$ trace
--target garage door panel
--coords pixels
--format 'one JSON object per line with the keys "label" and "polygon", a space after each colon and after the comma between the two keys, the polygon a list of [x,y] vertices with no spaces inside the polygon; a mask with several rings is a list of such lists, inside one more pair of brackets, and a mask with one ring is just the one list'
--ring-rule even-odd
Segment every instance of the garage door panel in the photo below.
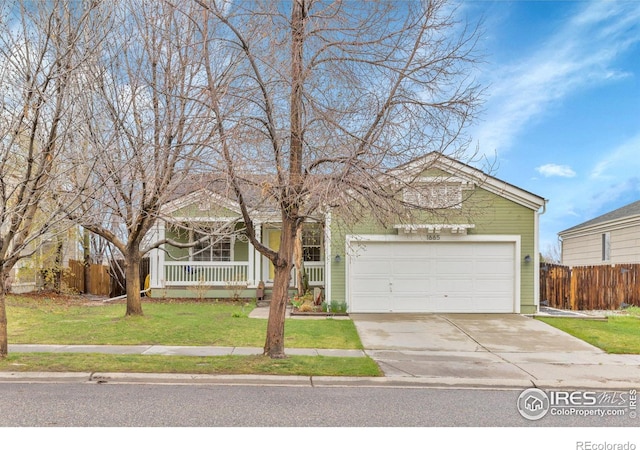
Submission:
{"label": "garage door panel", "polygon": [[480,262],[476,260],[476,264],[475,273],[480,274],[489,274],[494,273],[512,275],[514,270],[514,266],[513,257],[511,259],[495,260],[488,259],[484,259]]}
{"label": "garage door panel", "polygon": [[460,273],[466,274],[471,272],[473,269],[473,261],[458,261],[446,259],[440,260],[435,264],[435,273],[439,275],[444,275]]}
{"label": "garage door panel", "polygon": [[474,283],[472,279],[464,278],[460,275],[456,277],[446,278],[439,278],[436,283],[436,287],[435,292],[438,294],[446,295],[450,293],[468,293],[473,292],[474,288]]}
{"label": "garage door panel", "polygon": [[394,262],[391,266],[392,268],[392,272],[396,277],[415,278],[415,275],[422,276],[426,276],[433,271],[432,261],[426,261],[423,259],[414,259],[408,260],[402,259]]}
{"label": "garage door panel", "polygon": [[358,299],[354,300],[353,308],[360,312],[391,312],[392,310],[389,304],[389,299],[387,294],[376,294],[372,293],[366,296],[366,301],[361,301],[364,299]]}
{"label": "garage door panel", "polygon": [[350,311],[358,312],[514,312],[515,281],[515,242],[396,242],[368,242],[365,250],[350,259],[349,292]]}
{"label": "garage door panel", "polygon": [[389,292],[389,280],[385,277],[362,277],[354,280],[352,288],[354,290],[365,295],[373,293],[377,294]]}
{"label": "garage door panel", "polygon": [[357,276],[368,277],[373,277],[377,275],[386,276],[390,274],[391,268],[389,261],[379,261],[372,259],[366,258],[368,259],[362,259],[359,264],[352,264],[352,273]]}
{"label": "garage door panel", "polygon": [[423,297],[426,297],[425,293],[430,292],[433,286],[433,280],[426,278],[410,280],[405,280],[405,282],[401,279],[395,278],[391,285],[391,289],[393,293],[397,295],[404,294],[417,294]]}
{"label": "garage door panel", "polygon": [[496,279],[488,280],[480,279],[476,279],[474,283],[474,289],[477,295],[481,295],[485,293],[492,295],[511,294],[513,290],[511,283],[511,279],[502,279],[504,280]]}
{"label": "garage door panel", "polygon": [[469,245],[459,245],[455,243],[440,243],[430,244],[428,243],[424,245],[434,245],[434,249],[436,250],[436,255],[440,258],[451,258],[463,260],[471,258],[474,254],[475,251],[473,247]]}

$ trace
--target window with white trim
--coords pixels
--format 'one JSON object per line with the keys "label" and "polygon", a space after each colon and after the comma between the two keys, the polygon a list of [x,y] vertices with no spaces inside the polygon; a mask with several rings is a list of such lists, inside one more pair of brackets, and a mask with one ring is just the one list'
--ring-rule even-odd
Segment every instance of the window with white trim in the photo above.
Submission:
{"label": "window with white trim", "polygon": [[322,260],[322,228],[318,225],[311,225],[303,227],[302,238],[302,244],[303,260],[306,262],[317,262]]}
{"label": "window with white trim", "polygon": [[410,205],[422,208],[432,209],[461,208],[462,200],[462,184],[459,182],[448,182],[444,181],[440,182],[418,183],[403,190],[403,200]]}
{"label": "window with white trim", "polygon": [[219,262],[232,261],[232,248],[233,240],[231,236],[223,236],[209,235],[197,231],[193,231],[192,236],[192,242],[197,241],[196,245],[192,248],[191,257],[192,255],[192,261],[211,262]]}

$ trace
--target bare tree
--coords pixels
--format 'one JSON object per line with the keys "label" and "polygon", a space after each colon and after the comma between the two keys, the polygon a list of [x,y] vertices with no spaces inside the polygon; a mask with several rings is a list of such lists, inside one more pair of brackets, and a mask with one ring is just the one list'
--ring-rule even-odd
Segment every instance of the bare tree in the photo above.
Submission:
{"label": "bare tree", "polygon": [[556,241],[556,242],[552,244],[548,244],[545,249],[541,254],[541,261],[546,263],[557,264],[561,264],[562,260],[562,250],[560,241]]}
{"label": "bare tree", "polygon": [[[222,169],[239,204],[249,241],[276,266],[264,353],[273,358],[285,358],[284,327],[296,233],[302,221],[330,206],[343,208],[343,213],[357,216],[365,208],[380,220],[406,215],[412,205],[398,201],[400,189],[410,182],[391,169],[402,166],[431,151],[451,155],[465,150],[464,129],[475,114],[481,92],[468,74],[475,63],[476,30],[456,24],[452,8],[443,0],[416,2],[375,1],[357,2],[297,0],[286,2],[257,1],[244,3],[210,0],[197,0],[205,13],[192,16],[206,37],[202,58],[207,68],[207,102],[212,111],[221,165],[213,170]],[[251,205],[259,201],[270,202],[280,210],[282,230],[278,251],[260,241]],[[254,199],[257,185],[262,198]],[[261,182],[247,189],[257,177]]]}
{"label": "bare tree", "polygon": [[166,242],[148,242],[149,231],[159,216],[161,207],[171,198],[175,189],[183,183],[203,156],[210,132],[210,110],[203,105],[203,97],[201,63],[194,56],[197,35],[194,24],[170,3],[140,0],[112,3],[114,23],[113,30],[101,46],[99,57],[86,69],[93,88],[84,97],[85,105],[83,121],[86,127],[83,153],[87,156],[78,173],[91,173],[91,188],[77,188],[83,199],[81,211],[78,215],[82,227],[111,242],[124,259],[127,300],[126,315],[142,315],[139,268],[142,257],[153,248]]}
{"label": "bare tree", "polygon": [[67,159],[70,138],[74,133],[74,121],[75,107],[72,99],[81,89],[81,79],[76,71],[99,40],[98,33],[84,33],[102,20],[97,3],[60,0],[46,2],[15,1],[3,3],[0,36],[0,161],[0,357],[6,357],[8,351],[5,301],[6,281],[17,262],[32,255],[43,238],[53,238],[66,227],[59,197],[68,189],[66,182],[72,166]]}

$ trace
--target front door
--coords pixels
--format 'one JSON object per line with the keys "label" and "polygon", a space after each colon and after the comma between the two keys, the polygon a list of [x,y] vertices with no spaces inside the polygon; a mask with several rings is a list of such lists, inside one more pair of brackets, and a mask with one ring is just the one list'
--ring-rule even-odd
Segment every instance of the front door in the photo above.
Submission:
{"label": "front door", "polygon": [[[281,234],[281,230],[271,229],[273,230],[269,230],[268,237],[268,246],[273,250],[277,252],[279,250],[280,244]],[[275,275],[275,269],[273,263],[269,260],[269,273],[268,280],[273,282]]]}

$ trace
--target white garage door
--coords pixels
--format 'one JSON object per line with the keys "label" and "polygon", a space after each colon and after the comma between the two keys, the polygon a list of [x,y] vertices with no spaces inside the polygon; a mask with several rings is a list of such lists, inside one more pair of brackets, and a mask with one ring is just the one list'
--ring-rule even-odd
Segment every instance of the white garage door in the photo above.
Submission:
{"label": "white garage door", "polygon": [[349,300],[351,312],[483,312],[506,313],[515,312],[515,242],[367,242],[358,244],[357,248],[349,258]]}

